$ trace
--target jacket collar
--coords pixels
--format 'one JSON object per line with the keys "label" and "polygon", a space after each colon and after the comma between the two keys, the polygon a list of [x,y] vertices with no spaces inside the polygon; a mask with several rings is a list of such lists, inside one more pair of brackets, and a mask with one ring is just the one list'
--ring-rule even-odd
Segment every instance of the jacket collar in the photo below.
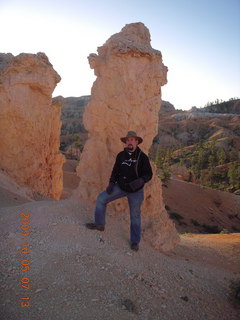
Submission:
{"label": "jacket collar", "polygon": [[131,153],[134,158],[138,158],[136,157],[138,156],[140,151],[142,150],[137,146],[137,147],[134,152],[130,152],[127,148],[124,148],[124,150],[127,154]]}

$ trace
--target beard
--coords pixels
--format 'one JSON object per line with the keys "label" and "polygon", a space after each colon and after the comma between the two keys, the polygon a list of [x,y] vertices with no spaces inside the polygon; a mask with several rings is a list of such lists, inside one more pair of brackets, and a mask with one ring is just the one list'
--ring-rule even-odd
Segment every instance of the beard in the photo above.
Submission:
{"label": "beard", "polygon": [[133,150],[133,145],[131,144],[130,143],[127,147],[127,148],[129,151]]}

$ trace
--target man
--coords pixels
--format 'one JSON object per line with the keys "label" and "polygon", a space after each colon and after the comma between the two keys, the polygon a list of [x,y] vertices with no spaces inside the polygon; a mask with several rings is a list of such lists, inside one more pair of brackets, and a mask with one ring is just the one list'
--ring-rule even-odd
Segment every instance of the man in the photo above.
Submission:
{"label": "man", "polygon": [[86,224],[87,228],[94,230],[104,231],[105,225],[106,208],[108,203],[115,200],[123,197],[127,197],[130,210],[130,218],[131,222],[130,229],[131,249],[138,252],[141,235],[141,213],[140,211],[141,205],[144,199],[144,193],[143,188],[146,182],[148,182],[152,177],[152,169],[147,155],[141,151],[141,149],[137,146],[144,140],[133,131],[129,131],[126,137],[122,137],[120,140],[126,144],[126,148],[118,154],[112,172],[109,183],[105,191],[100,194],[97,199],[95,211],[95,222]]}

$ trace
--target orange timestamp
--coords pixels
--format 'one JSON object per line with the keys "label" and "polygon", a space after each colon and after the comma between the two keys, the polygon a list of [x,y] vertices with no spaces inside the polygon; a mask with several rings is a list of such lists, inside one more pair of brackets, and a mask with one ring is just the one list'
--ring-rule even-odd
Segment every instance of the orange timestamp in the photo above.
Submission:
{"label": "orange timestamp", "polygon": [[21,225],[20,225],[22,240],[25,240],[24,241],[23,245],[22,243],[20,248],[21,256],[21,270],[22,274],[21,281],[21,286],[24,290],[28,290],[24,297],[21,298],[21,307],[27,308],[30,306],[30,302],[29,291],[31,288],[31,284],[30,286],[31,281],[29,277],[28,273],[30,270],[30,260],[29,256],[30,252],[30,245],[28,239],[29,241],[30,233],[30,213],[23,213],[22,211],[21,216]]}

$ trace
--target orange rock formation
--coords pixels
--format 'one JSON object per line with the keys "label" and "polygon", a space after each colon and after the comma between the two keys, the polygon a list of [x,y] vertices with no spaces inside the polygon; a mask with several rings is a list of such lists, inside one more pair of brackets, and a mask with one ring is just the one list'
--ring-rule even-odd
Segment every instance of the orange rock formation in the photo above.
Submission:
{"label": "orange rock formation", "polygon": [[[158,114],[161,103],[161,86],[167,83],[167,67],[163,66],[161,53],[151,47],[149,30],[141,23],[134,23],[125,26],[120,32],[110,37],[104,45],[98,48],[98,55],[90,54],[89,59],[90,67],[94,69],[97,78],[93,85],[91,99],[86,108],[83,118],[85,127],[88,131],[89,137],[85,145],[77,171],[80,181],[79,187],[75,192],[74,196],[87,201],[94,203],[99,192],[106,188],[117,153],[124,148],[119,138],[126,135],[127,131],[134,130],[144,139],[141,149],[147,153],[157,132],[158,126]],[[174,247],[179,240],[174,224],[169,219],[162,200],[161,182],[156,174],[156,166],[152,164],[154,175],[152,180],[145,187],[145,200],[142,208],[143,234],[152,244],[156,248],[163,250],[168,250]],[[126,210],[127,206],[126,201],[120,200],[115,202],[114,209],[120,211]]]}
{"label": "orange rock formation", "polygon": [[52,92],[61,78],[55,71],[44,53],[35,54],[21,54],[15,57],[11,54],[0,54],[0,165],[0,169],[6,173],[11,177],[19,184],[28,186],[35,192],[53,197],[55,199],[59,199],[61,195],[63,186],[62,171],[62,165],[65,159],[59,151],[61,120],[60,122],[61,104],[61,98],[55,98],[52,102]]}

